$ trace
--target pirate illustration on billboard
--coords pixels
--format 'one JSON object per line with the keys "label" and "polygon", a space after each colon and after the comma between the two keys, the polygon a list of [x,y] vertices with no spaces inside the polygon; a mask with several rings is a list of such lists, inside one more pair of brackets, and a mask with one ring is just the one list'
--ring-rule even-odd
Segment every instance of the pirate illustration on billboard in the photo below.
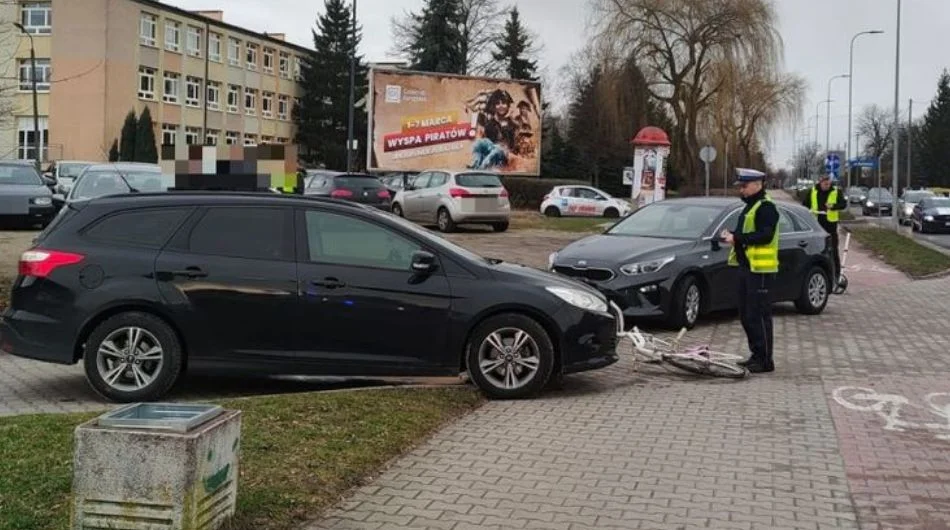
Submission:
{"label": "pirate illustration on billboard", "polygon": [[530,93],[516,105],[510,93],[504,89],[483,90],[466,103],[466,111],[472,113],[474,133],[473,156],[469,169],[486,170],[510,166],[517,157],[533,157],[536,149],[533,142],[535,134],[530,119],[531,112],[538,113]]}

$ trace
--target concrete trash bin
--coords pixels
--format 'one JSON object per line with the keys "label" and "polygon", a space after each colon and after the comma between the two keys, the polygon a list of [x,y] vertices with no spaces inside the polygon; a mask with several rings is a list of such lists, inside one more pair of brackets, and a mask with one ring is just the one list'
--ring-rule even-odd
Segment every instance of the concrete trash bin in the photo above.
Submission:
{"label": "concrete trash bin", "polygon": [[78,426],[75,435],[72,530],[112,529],[135,530],[212,530],[219,528],[234,512],[236,500],[242,412],[204,404],[137,403],[121,407]]}

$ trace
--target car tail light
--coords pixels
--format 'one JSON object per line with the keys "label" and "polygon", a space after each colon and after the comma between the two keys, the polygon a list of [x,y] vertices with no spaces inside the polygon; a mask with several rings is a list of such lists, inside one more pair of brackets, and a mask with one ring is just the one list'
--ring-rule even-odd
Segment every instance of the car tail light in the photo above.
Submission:
{"label": "car tail light", "polygon": [[[504,198],[508,198],[509,196],[507,189],[503,188],[499,195],[499,197]],[[545,196],[545,199],[547,199],[547,196]]]}
{"label": "car tail light", "polygon": [[38,249],[26,251],[21,255],[18,268],[20,275],[42,278],[48,277],[56,268],[80,263],[84,259],[84,255],[52,250],[41,250]]}
{"label": "car tail light", "polygon": [[390,194],[388,190],[383,189],[378,191],[377,196],[380,198],[386,199],[390,198]]}
{"label": "car tail light", "polygon": [[349,190],[343,189],[337,189],[332,191],[330,195],[333,198],[349,198],[353,197],[353,193]]}
{"label": "car tail light", "polygon": [[449,191],[450,196],[454,198],[467,198],[473,196],[469,191],[461,188],[451,188]]}

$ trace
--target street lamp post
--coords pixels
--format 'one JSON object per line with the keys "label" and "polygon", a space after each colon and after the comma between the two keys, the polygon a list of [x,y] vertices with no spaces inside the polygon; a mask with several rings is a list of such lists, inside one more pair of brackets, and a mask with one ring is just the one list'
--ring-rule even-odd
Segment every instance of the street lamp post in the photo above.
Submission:
{"label": "street lamp post", "polygon": [[849,78],[851,74],[840,74],[834,76],[830,78],[828,82],[827,97],[827,109],[826,132],[826,156],[830,151],[830,113],[831,93],[831,85],[834,80],[840,78]]}
{"label": "street lamp post", "polygon": [[893,145],[892,184],[892,217],[895,228],[899,227],[898,220],[898,194],[899,142],[899,104],[900,60],[901,7],[902,3],[901,0],[897,0],[896,39],[895,72],[894,114]]}
{"label": "street lamp post", "polygon": [[[851,153],[852,114],[853,82],[853,53],[855,40],[862,35],[878,34],[885,33],[881,30],[871,30],[858,33],[852,37],[850,46],[849,61],[849,89],[848,112],[848,126],[846,159],[850,159]],[[847,184],[849,188],[851,184],[850,163],[849,165],[847,175]]]}
{"label": "street lamp post", "polygon": [[353,159],[353,147],[355,131],[355,86],[356,54],[357,32],[357,0],[353,0],[352,11],[352,22],[351,49],[349,81],[349,101],[348,130],[346,150],[346,169],[348,173],[352,171]]}
{"label": "street lamp post", "polygon": [[41,172],[41,145],[39,129],[37,81],[37,75],[35,49],[33,37],[21,23],[13,23],[21,32],[29,37],[30,43],[31,75],[34,127],[35,161],[35,165],[37,172]]}

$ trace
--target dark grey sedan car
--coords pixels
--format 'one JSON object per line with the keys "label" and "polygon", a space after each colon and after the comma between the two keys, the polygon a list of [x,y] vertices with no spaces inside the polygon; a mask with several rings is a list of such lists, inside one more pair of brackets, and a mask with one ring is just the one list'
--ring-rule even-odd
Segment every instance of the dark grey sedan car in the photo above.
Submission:
{"label": "dark grey sedan car", "polygon": [[55,183],[50,179],[45,178],[38,173],[32,163],[27,161],[0,161],[0,223],[7,224],[11,221],[22,226],[38,224],[46,225],[55,215],[56,211],[52,202],[52,192],[49,187]]}

